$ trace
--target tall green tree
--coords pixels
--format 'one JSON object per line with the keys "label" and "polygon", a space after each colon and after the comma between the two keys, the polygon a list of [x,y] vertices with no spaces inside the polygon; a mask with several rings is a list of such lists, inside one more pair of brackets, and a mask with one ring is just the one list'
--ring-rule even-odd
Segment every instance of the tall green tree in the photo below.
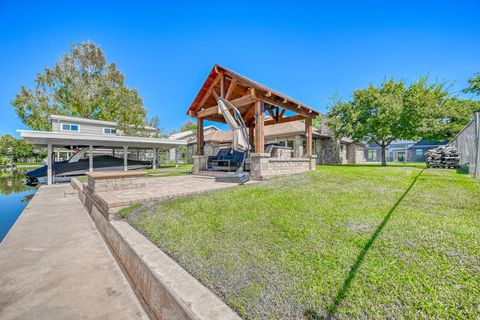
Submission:
{"label": "tall green tree", "polygon": [[5,135],[0,136],[0,156],[13,156],[13,151],[16,144],[17,143],[16,138],[11,135],[7,134],[3,134]]}
{"label": "tall green tree", "polygon": [[448,93],[443,84],[434,83],[430,84],[426,78],[422,78],[408,86],[402,81],[396,81],[392,79],[388,79],[378,86],[371,84],[366,88],[354,91],[352,101],[346,102],[338,100],[330,107],[331,126],[333,126],[337,136],[347,136],[359,141],[378,144],[381,148],[382,165],[386,165],[386,150],[392,141],[399,139],[416,139],[433,135],[434,130],[430,126],[437,128],[441,122],[437,112],[444,106]]}
{"label": "tall green tree", "polygon": [[464,90],[466,93],[473,93],[477,95],[480,95],[480,72],[477,72],[476,75],[468,80],[469,84],[469,86],[468,88]]}
{"label": "tall green tree", "polygon": [[19,158],[29,158],[36,157],[33,146],[30,144],[26,143],[24,139],[17,139],[11,135],[7,134],[0,136],[0,156],[10,156],[16,159]]}
{"label": "tall green tree", "polygon": [[61,59],[51,68],[46,67],[43,73],[38,73],[35,80],[36,86],[32,89],[22,86],[12,103],[18,116],[28,126],[36,130],[47,130],[51,128],[47,117],[53,114],[82,117],[92,119],[115,121],[119,123],[119,127],[126,130],[128,126],[142,127],[145,123],[146,110],[136,89],[130,89],[125,85],[123,74],[119,71],[114,63],[107,63],[103,50],[91,41],[72,45],[70,52],[63,55]]}
{"label": "tall green tree", "polygon": [[197,124],[189,120],[186,120],[180,127],[179,132],[192,131],[196,131],[197,127]]}

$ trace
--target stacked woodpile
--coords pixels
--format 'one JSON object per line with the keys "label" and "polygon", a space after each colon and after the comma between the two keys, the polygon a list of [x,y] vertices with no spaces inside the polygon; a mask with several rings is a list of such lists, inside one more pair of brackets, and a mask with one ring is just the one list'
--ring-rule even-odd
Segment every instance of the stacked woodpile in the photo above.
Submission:
{"label": "stacked woodpile", "polygon": [[428,150],[425,155],[426,157],[426,163],[428,168],[451,168],[455,169],[460,167],[460,156],[456,148],[452,146],[441,146],[436,148]]}

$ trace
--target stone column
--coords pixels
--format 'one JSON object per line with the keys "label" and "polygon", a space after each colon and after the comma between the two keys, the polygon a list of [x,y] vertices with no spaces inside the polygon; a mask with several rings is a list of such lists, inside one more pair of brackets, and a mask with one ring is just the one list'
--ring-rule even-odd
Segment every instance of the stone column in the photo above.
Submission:
{"label": "stone column", "polygon": [[207,161],[208,157],[203,155],[195,155],[197,156],[193,156],[193,164],[192,173],[195,174],[199,174],[200,171],[206,171],[207,169]]}
{"label": "stone column", "polygon": [[313,155],[309,156],[310,161],[309,168],[312,171],[316,170],[316,161],[317,155]]}
{"label": "stone column", "polygon": [[267,176],[267,173],[268,175],[270,154],[268,153],[252,153],[250,156],[251,161],[250,166],[250,175],[252,180],[263,180],[266,174]]}

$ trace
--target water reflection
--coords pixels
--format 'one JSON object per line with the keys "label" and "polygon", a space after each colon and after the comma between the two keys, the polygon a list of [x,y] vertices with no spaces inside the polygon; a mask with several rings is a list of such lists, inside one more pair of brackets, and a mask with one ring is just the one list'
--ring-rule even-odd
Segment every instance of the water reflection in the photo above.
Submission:
{"label": "water reflection", "polygon": [[36,191],[37,188],[25,185],[25,171],[21,170],[1,169],[0,172],[0,243],[2,240],[13,225],[25,207],[31,199]]}
{"label": "water reflection", "polygon": [[2,169],[0,172],[0,194],[7,195],[33,189],[32,187],[25,185],[25,171],[21,170]]}

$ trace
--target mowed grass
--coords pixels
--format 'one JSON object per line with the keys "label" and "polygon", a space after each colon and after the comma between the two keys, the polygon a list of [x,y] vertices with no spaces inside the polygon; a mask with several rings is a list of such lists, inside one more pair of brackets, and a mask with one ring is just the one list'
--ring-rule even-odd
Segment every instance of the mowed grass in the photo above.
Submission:
{"label": "mowed grass", "polygon": [[451,318],[472,319],[480,317],[480,183],[451,171],[403,167],[334,166],[322,167],[311,173],[273,179],[266,182],[194,197],[174,200],[137,208],[127,214],[128,221],[160,247],[246,319],[399,318]]}

